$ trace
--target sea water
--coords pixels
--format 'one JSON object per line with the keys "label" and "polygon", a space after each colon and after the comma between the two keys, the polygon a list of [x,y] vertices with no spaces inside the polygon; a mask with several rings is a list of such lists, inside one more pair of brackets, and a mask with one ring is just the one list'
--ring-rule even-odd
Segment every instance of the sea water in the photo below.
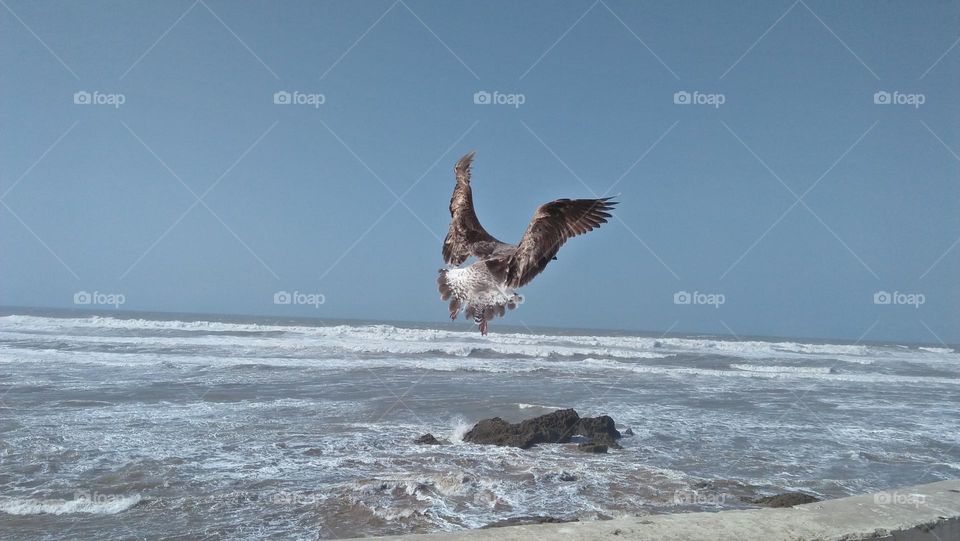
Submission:
{"label": "sea water", "polygon": [[[310,539],[458,530],[524,517],[594,520],[630,515],[744,508],[745,498],[791,490],[831,498],[957,477],[960,471],[960,356],[952,347],[646,335],[584,331],[521,331],[500,326],[484,337],[469,327],[151,315],[135,318],[8,312],[0,317],[0,530],[4,539],[128,539],[133,538]],[[571,406],[584,416],[611,415],[623,432],[622,449],[599,455],[579,453],[574,445],[542,445],[528,450],[464,444],[462,434],[479,419],[497,416],[516,421]],[[412,440],[428,431],[449,445],[417,445]]]}

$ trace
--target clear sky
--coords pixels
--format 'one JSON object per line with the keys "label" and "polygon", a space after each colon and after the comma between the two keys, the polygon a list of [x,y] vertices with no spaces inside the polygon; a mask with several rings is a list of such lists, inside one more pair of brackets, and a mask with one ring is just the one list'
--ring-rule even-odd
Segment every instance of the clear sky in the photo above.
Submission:
{"label": "clear sky", "polygon": [[[504,323],[665,331],[960,343],[960,122],[960,5],[956,2],[623,2],[447,2],[414,0],[347,2],[35,2],[4,0],[0,4],[0,192],[0,305],[104,308],[73,303],[78,292],[122,296],[122,309],[433,321],[447,319],[435,285],[456,159],[473,148],[475,202],[482,222],[497,238],[517,242],[536,205],[557,198],[621,194],[615,221],[567,244],[544,274],[522,290],[528,301]],[[300,292],[299,301],[324,304],[274,304],[277,291]],[[279,90],[301,103],[273,103]]]}

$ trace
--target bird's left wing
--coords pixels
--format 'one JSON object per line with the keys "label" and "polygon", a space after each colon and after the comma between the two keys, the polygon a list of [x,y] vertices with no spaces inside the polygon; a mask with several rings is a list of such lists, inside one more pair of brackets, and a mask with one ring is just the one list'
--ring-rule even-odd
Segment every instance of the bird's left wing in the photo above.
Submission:
{"label": "bird's left wing", "polygon": [[470,151],[456,163],[454,170],[456,179],[456,185],[452,195],[449,208],[451,215],[451,221],[448,233],[443,243],[442,253],[444,262],[455,265],[461,265],[470,255],[479,256],[476,250],[477,245],[483,243],[487,244],[492,243],[503,244],[487,232],[478,220],[473,204],[471,184],[471,168],[474,152]]}
{"label": "bird's left wing", "polygon": [[540,206],[535,213],[514,254],[505,261],[505,279],[507,287],[521,287],[530,281],[544,269],[567,239],[590,231],[607,222],[607,218],[612,217],[609,213],[617,203],[611,197],[596,199],[560,199]]}

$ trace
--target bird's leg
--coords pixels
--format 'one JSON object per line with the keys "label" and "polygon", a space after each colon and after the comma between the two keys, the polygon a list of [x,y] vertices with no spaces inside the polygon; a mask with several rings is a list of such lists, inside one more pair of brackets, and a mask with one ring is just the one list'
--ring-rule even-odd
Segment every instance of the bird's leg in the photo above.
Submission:
{"label": "bird's leg", "polygon": [[486,336],[488,332],[488,323],[486,319],[484,319],[479,322],[479,326],[481,333],[482,336]]}

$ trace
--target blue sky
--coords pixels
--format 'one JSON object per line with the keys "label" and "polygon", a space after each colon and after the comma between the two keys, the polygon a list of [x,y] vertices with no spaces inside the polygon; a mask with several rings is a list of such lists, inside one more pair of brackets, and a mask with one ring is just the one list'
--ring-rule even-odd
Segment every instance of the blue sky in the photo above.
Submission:
{"label": "blue sky", "polygon": [[[124,295],[122,309],[433,321],[447,318],[434,286],[456,158],[475,149],[475,203],[485,227],[502,240],[517,241],[536,206],[554,198],[620,193],[617,220],[566,245],[544,274],[522,290],[528,300],[505,323],[682,332],[960,343],[960,212],[959,3],[861,2],[562,2],[221,2],[5,2],[0,8],[0,93],[0,254],[0,304],[69,308],[79,292]],[[320,306],[273,303],[278,291],[323,295]],[[481,90],[521,104],[474,104]],[[295,99],[323,104],[274,104],[276,91],[292,92]]]}

